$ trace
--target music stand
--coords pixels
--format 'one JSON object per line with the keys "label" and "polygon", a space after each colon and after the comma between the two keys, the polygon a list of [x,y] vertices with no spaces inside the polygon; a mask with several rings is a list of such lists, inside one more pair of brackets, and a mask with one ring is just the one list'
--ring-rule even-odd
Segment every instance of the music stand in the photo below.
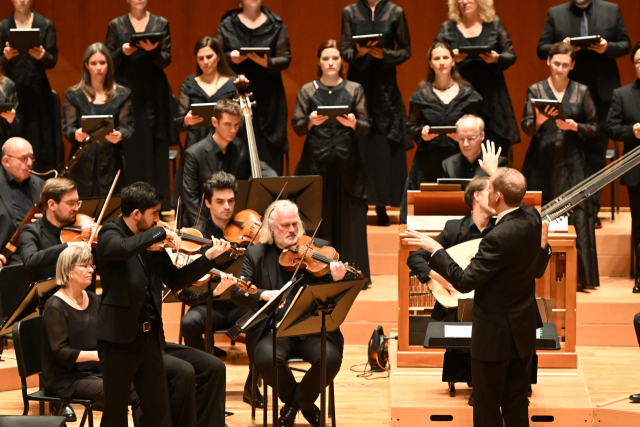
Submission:
{"label": "music stand", "polygon": [[30,284],[29,287],[17,306],[9,316],[0,329],[0,336],[6,335],[12,332],[12,328],[14,323],[28,317],[37,310],[41,313],[47,300],[60,288],[56,283],[55,277]]}
{"label": "music stand", "polygon": [[[321,392],[320,427],[326,427],[326,337],[327,331],[332,332],[338,329],[345,319],[363,284],[366,279],[357,279],[330,283],[304,286],[297,293],[280,323],[276,325],[276,332],[279,337],[290,337],[316,334],[321,333]],[[278,396],[274,388],[273,406],[274,426],[277,423]],[[277,383],[276,356],[276,342],[274,333],[274,341],[273,345],[274,377]]]}
{"label": "music stand", "polygon": [[[99,215],[106,200],[104,197],[93,197],[91,198],[82,199],[82,204],[78,212],[89,216],[96,219]],[[117,218],[121,215],[121,204],[120,197],[111,197],[111,198],[103,216],[102,222],[101,226]]]}

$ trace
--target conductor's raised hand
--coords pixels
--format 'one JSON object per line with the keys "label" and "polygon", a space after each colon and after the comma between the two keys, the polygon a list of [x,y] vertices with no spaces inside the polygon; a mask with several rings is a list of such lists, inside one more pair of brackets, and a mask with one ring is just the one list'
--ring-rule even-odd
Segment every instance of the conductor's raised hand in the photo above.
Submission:
{"label": "conductor's raised hand", "polygon": [[192,111],[190,109],[184,119],[184,125],[187,126],[191,126],[201,122],[205,119],[202,116],[192,115]]}
{"label": "conductor's raised hand", "polygon": [[116,144],[123,140],[121,132],[117,131],[118,130],[113,130],[113,131],[106,135],[105,138],[108,142],[115,144]]}
{"label": "conductor's raised hand", "polygon": [[328,118],[328,116],[319,114],[318,113],[317,111],[314,111],[310,114],[309,119],[309,128],[323,124]]}
{"label": "conductor's raised hand", "polygon": [[160,43],[159,41],[154,43],[152,43],[148,40],[143,40],[139,41],[138,46],[146,51],[151,51],[158,47]]}
{"label": "conductor's raised hand", "polygon": [[212,247],[205,252],[205,256],[210,260],[212,260],[216,258],[230,249],[230,242],[223,239],[217,239],[212,236]]}
{"label": "conductor's raised hand", "polygon": [[337,121],[346,127],[350,127],[354,130],[356,129],[356,125],[357,123],[356,119],[355,114],[351,113],[340,116],[336,116]]}
{"label": "conductor's raised hand", "polygon": [[237,50],[235,50],[230,53],[230,57],[231,61],[235,64],[238,64],[242,62],[247,59],[247,55],[243,55]]}
{"label": "conductor's raised hand", "polygon": [[334,281],[339,281],[343,279],[346,274],[347,271],[345,265],[340,261],[334,261],[330,263],[330,269],[332,277]]}
{"label": "conductor's raised hand", "polygon": [[3,51],[5,58],[9,61],[15,57],[19,55],[19,51],[16,49],[10,47],[9,42],[6,42]]}
{"label": "conductor's raised hand", "polygon": [[268,66],[268,56],[269,55],[265,54],[260,55],[255,52],[250,52],[247,54],[247,58],[258,64],[265,68],[269,67]]}
{"label": "conductor's raised hand", "polygon": [[41,60],[44,56],[46,52],[42,45],[38,47],[33,47],[29,49],[28,53],[33,57],[38,60]]}
{"label": "conductor's raised hand", "polygon": [[80,128],[75,131],[75,137],[76,141],[81,142],[83,141],[90,136],[90,135],[84,132],[83,132],[82,128]]}
{"label": "conductor's raised hand", "polygon": [[418,246],[432,253],[437,249],[443,246],[432,238],[423,234],[413,230],[407,230],[406,233],[409,237],[405,237],[404,240],[411,245]]}
{"label": "conductor's raised hand", "polygon": [[220,278],[220,282],[214,290],[214,296],[219,296],[229,288],[237,283],[237,278],[229,274],[221,273]]}
{"label": "conductor's raised hand", "polygon": [[421,136],[424,141],[430,141],[434,139],[439,135],[435,133],[431,134],[430,132],[429,134],[430,126],[426,125],[428,126],[424,126],[422,130]]}
{"label": "conductor's raised hand", "polygon": [[131,44],[129,43],[124,43],[122,47],[122,49],[123,53],[127,56],[129,56],[136,52],[138,49],[137,47],[129,45]]}
{"label": "conductor's raised hand", "polygon": [[10,125],[12,125],[15,118],[16,113],[15,109],[12,109],[12,110],[0,113],[0,117],[4,118]]}
{"label": "conductor's raised hand", "polygon": [[458,63],[462,62],[463,60],[467,58],[468,54],[464,53],[460,53],[459,49],[453,49],[454,59],[455,62]]}
{"label": "conductor's raised hand", "polygon": [[501,151],[501,147],[498,148],[496,153],[494,142],[488,140],[481,144],[483,158],[479,160],[479,164],[488,176],[491,177],[499,167],[499,158]]}

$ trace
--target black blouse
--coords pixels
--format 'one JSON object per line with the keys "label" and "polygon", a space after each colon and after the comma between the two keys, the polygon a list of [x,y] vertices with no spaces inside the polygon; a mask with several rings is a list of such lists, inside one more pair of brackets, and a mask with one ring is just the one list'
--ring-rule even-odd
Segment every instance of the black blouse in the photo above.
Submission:
{"label": "black blouse", "polygon": [[96,331],[100,297],[92,292],[86,292],[90,302],[85,310],[80,310],[72,307],[60,298],[56,296],[51,297],[46,303],[43,316],[44,330],[44,341],[42,361],[42,377],[46,394],[70,399],[80,379],[88,376],[101,375],[100,363],[95,361],[75,363],[81,351],[97,351]]}
{"label": "black blouse", "polygon": [[[287,110],[286,99],[281,72],[288,68],[291,62],[289,39],[286,27],[281,19],[263,6],[261,11],[266,14],[267,18],[266,22],[256,29],[249,29],[240,20],[238,16],[242,9],[231,10],[225,14],[215,36],[215,40],[222,46],[230,66],[237,75],[244,74],[250,82],[250,90],[254,95],[254,99],[257,105],[253,112],[254,127],[260,126],[256,133],[264,136],[267,141],[288,152],[287,123]],[[266,68],[248,59],[239,64],[234,64],[230,58],[230,53],[242,47],[270,47],[271,51],[268,58],[268,64]]]}
{"label": "black blouse", "polygon": [[215,131],[210,122],[205,126],[188,126],[184,125],[184,119],[191,108],[191,104],[204,103],[215,103],[222,99],[233,99],[236,95],[235,78],[231,78],[212,95],[210,97],[195,80],[195,75],[191,75],[186,78],[181,87],[179,97],[178,113],[174,120],[176,125],[180,132],[187,132],[185,144],[186,149]]}
{"label": "black blouse", "polygon": [[[63,133],[71,145],[70,157],[74,154],[80,144],[75,138],[75,133],[81,126],[81,116],[86,115],[97,115],[96,107],[102,110],[102,114],[112,115],[114,120],[114,128],[122,134],[122,140],[116,144],[105,142],[90,145],[71,173],[71,177],[78,183],[78,193],[81,198],[103,196],[107,195],[118,170],[124,168],[122,156],[122,146],[131,135],[133,131],[133,115],[129,89],[116,85],[116,96],[101,106],[91,103],[81,89],[73,87],[64,92],[66,97],[63,104]],[[125,181],[121,175],[116,188],[116,195]],[[121,174],[127,172],[123,169]]]}
{"label": "black blouse", "polygon": [[[373,120],[373,126],[390,140],[409,149],[414,146],[406,135],[403,125],[406,119],[406,109],[396,79],[396,68],[411,57],[411,44],[408,25],[403,9],[387,0],[382,0],[376,5],[374,20],[372,20],[372,11],[367,0],[361,0],[344,8],[342,19],[341,42],[345,61],[349,63],[348,79],[361,84],[367,97],[367,106]],[[356,59],[357,51],[356,46],[352,39],[353,35],[379,34],[383,34],[383,59],[378,59],[368,54]]]}
{"label": "black blouse", "polygon": [[465,46],[488,46],[500,55],[496,64],[488,64],[478,56],[469,56],[457,65],[460,73],[483,98],[481,114],[486,123],[486,128],[513,144],[521,141],[513,108],[504,77],[503,72],[514,64],[517,59],[508,33],[499,17],[495,16],[493,23],[483,23],[481,34],[477,37],[466,39],[457,27],[457,23],[452,20],[445,21],[441,26],[436,39],[448,43],[455,49]]}

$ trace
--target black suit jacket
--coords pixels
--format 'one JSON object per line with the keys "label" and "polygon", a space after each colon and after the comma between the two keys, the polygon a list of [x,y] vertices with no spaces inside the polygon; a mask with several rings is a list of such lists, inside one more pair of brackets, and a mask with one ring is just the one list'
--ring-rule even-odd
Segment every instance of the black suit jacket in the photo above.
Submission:
{"label": "black suit jacket", "polygon": [[[587,85],[595,98],[608,103],[611,99],[613,90],[621,85],[618,67],[615,58],[621,57],[628,54],[631,48],[630,41],[618,5],[600,0],[593,0],[591,15],[589,19],[589,35],[599,35],[609,42],[607,50],[603,55],[583,48],[577,54],[577,58],[574,70],[569,75],[570,79]],[[572,24],[572,1],[548,9],[548,14],[538,46],[537,53],[540,59],[546,60],[552,45],[563,40],[567,37],[578,37],[580,33],[580,27]]]}
{"label": "black suit jacket", "polygon": [[19,239],[21,248],[21,257],[23,262],[29,273],[30,281],[32,282],[55,277],[57,260],[63,250],[69,246],[65,243],[61,243],[56,227],[47,220],[43,212],[43,217],[32,223],[25,226],[21,232]]}
{"label": "black suit jacket", "polygon": [[[232,291],[232,300],[237,306],[249,308],[255,311],[259,310],[266,302],[258,300],[263,291],[278,289],[277,285],[279,268],[278,253],[275,244],[269,245],[259,243],[248,248],[245,254],[244,261],[240,273],[245,279],[255,285],[258,289],[257,293],[246,297],[244,291],[234,287]],[[267,325],[268,319],[247,331],[246,344],[249,357],[253,360],[255,349]],[[306,284],[328,283],[333,281],[330,273],[318,279],[302,269],[298,272],[299,276],[303,271],[303,276],[299,285]],[[327,333],[327,338],[337,346],[342,354],[344,339],[339,329],[333,332]],[[329,245],[327,241],[315,238],[314,240],[318,247]],[[291,293],[288,298],[292,298],[295,294]]]}
{"label": "black suit jacket", "polygon": [[[0,239],[1,249],[3,249],[16,230],[14,223],[16,217],[11,196],[11,192],[3,170],[0,170]],[[31,187],[31,197],[34,204],[36,203],[40,195],[41,190],[44,184],[43,180],[37,176],[31,175],[29,179]],[[20,262],[20,257],[17,252],[12,258],[13,262]]]}
{"label": "black suit jacket", "polygon": [[539,213],[533,208],[521,207],[504,216],[482,240],[478,251],[466,269],[461,269],[445,250],[438,250],[432,255],[429,266],[438,272],[458,290],[465,293],[475,289],[473,331],[471,343],[471,354],[473,358],[486,361],[501,361],[516,357],[524,357],[535,349],[535,329],[539,327],[535,297],[535,276],[540,252],[541,220]]}
{"label": "black suit jacket", "polygon": [[[449,178],[470,179],[476,176],[487,176],[486,172],[481,168],[477,159],[472,166],[461,152],[449,157],[442,161],[443,175],[444,178]],[[507,157],[500,156],[498,166],[501,167],[506,167],[509,165]]]}
{"label": "black suit jacket", "polygon": [[[640,122],[640,80],[636,80],[635,82],[614,90],[611,106],[606,120],[605,131],[608,137],[616,141],[620,141],[624,142],[624,155],[637,147],[640,142],[635,136],[633,130],[633,125]],[[621,183],[626,186],[635,186],[640,184],[640,169],[636,166],[621,177]]]}
{"label": "black suit jacket", "polygon": [[[233,175],[239,180],[246,180],[252,177],[249,151],[246,143],[236,137],[226,149],[227,163],[223,169],[219,162],[216,154],[221,152],[212,135],[210,135],[184,151],[183,196],[182,200],[185,211],[184,226],[191,226],[196,223],[200,206],[204,183],[213,173],[223,170]],[[262,161],[261,166],[263,177],[276,177],[277,173]],[[211,215],[207,209],[202,209],[202,218],[207,218]]]}
{"label": "black suit jacket", "polygon": [[[136,337],[138,320],[144,303],[147,287],[150,285],[156,307],[161,315],[163,282],[175,292],[190,285],[200,278],[213,267],[214,263],[204,256],[180,269],[174,266],[166,251],[150,252],[145,250],[150,246],[165,239],[166,233],[163,228],[156,228],[134,235],[121,217],[115,220],[103,226],[99,233],[96,261],[102,284],[102,301],[98,317],[97,336],[99,340],[125,344],[132,343]],[[164,346],[164,334],[160,315],[156,332],[162,345]]]}

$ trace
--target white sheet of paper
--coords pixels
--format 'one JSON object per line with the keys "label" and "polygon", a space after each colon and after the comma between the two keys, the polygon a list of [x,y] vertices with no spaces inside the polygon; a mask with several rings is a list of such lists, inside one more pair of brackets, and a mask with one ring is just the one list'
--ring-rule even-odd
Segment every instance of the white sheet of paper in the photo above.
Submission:
{"label": "white sheet of paper", "polygon": [[568,217],[566,216],[562,216],[551,222],[549,226],[549,231],[552,232],[568,232]]}
{"label": "white sheet of paper", "polygon": [[471,338],[472,334],[472,325],[465,325],[461,326],[455,325],[444,325],[444,334],[445,338]]}
{"label": "white sheet of paper", "polygon": [[536,328],[536,339],[540,339],[542,335],[542,328],[538,328],[537,330]]}

